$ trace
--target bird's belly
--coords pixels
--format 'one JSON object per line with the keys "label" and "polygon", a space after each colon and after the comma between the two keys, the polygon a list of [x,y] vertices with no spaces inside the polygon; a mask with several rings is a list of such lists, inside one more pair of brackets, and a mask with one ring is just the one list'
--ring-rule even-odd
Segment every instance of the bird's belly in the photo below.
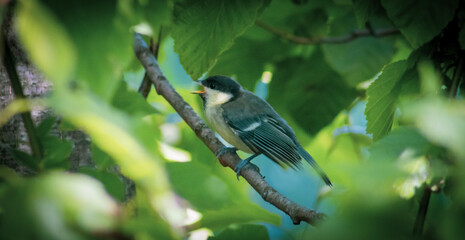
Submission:
{"label": "bird's belly", "polygon": [[212,127],[223,139],[238,149],[245,152],[249,153],[253,153],[253,151],[248,148],[239,137],[235,134],[231,128],[224,120],[221,109],[218,109],[214,110],[206,111],[206,116]]}

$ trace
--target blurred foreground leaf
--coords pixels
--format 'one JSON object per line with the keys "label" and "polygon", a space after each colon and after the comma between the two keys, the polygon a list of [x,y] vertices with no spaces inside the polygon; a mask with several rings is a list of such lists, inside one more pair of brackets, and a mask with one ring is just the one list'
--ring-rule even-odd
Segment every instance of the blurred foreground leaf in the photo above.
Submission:
{"label": "blurred foreground leaf", "polygon": [[154,138],[157,134],[152,127],[137,117],[130,117],[122,112],[113,108],[100,99],[90,94],[62,91],[55,94],[50,98],[48,104],[57,112],[74,125],[83,128],[85,132],[91,136],[94,143],[101,149],[110,155],[120,167],[123,174],[136,182],[136,184],[149,199],[152,206],[174,226],[181,224],[183,217],[182,211],[179,207],[174,199],[174,195],[170,188],[167,176],[161,162],[155,155],[153,151],[158,148]]}
{"label": "blurred foreground leaf", "polygon": [[0,234],[3,239],[90,239],[95,232],[106,233],[113,231],[116,227],[116,220],[119,208],[115,201],[105,192],[103,186],[96,180],[81,174],[72,174],[61,172],[52,172],[36,178],[24,179],[19,185],[9,186],[0,200],[2,211],[0,218]]}
{"label": "blurred foreground leaf", "polygon": [[231,226],[219,233],[218,235],[211,237],[207,238],[210,240],[233,240],[238,239],[249,240],[247,239],[254,240],[265,240],[269,239],[268,232],[268,231],[265,226],[261,225],[243,224],[245,225],[237,225]]}

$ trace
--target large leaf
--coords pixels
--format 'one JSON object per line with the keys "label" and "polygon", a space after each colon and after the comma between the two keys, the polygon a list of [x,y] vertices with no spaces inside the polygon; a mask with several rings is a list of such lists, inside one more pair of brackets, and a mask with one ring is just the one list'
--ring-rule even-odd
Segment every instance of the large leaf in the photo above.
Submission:
{"label": "large leaf", "polygon": [[357,21],[358,26],[361,28],[365,27],[365,23],[373,17],[377,10],[378,11],[381,7],[381,5],[379,0],[353,0],[354,10],[354,11]]}
{"label": "large leaf", "polygon": [[[245,88],[251,91],[253,91],[256,84],[265,70],[265,66],[275,61],[279,58],[289,54],[290,50],[295,46],[285,43],[276,38],[266,41],[256,41],[242,37],[236,40],[234,45],[220,56],[217,63],[214,66],[209,72],[209,75],[224,75],[235,76],[240,84]],[[273,48],[273,52],[269,50]]]}
{"label": "large leaf", "polygon": [[359,83],[367,80],[373,77],[381,70],[383,66],[389,62],[393,54],[394,50],[391,42],[385,39],[365,38],[361,38],[345,44],[329,44],[321,46],[328,62],[333,68],[337,72],[346,79],[346,80],[351,86],[355,86]]}
{"label": "large leaf", "polygon": [[367,91],[368,100],[365,112],[367,119],[367,132],[373,134],[373,139],[377,140],[379,139],[388,133],[392,126],[394,115],[396,108],[395,104],[400,92],[401,87],[398,83],[401,79],[406,69],[406,61],[400,61],[388,65],[383,69],[382,73],[369,87]]}
{"label": "large leaf", "polygon": [[257,12],[263,6],[263,1],[233,0],[202,0],[200,1],[187,1],[180,3],[175,6],[175,25],[173,29],[172,35],[175,41],[175,50],[179,55],[181,63],[189,75],[194,79],[198,78],[212,67],[219,55],[230,47],[233,43],[234,39],[243,33],[245,29],[253,24],[257,16]]}
{"label": "large leaf", "polygon": [[424,44],[440,33],[441,31],[452,19],[458,6],[459,0],[446,0],[442,1],[430,0],[381,0],[382,4],[386,11],[388,16],[399,29],[414,48],[417,48]]}
{"label": "large leaf", "polygon": [[[76,48],[78,56],[76,77],[72,79],[77,81],[79,85],[83,85],[102,97],[107,100],[111,98],[118,85],[121,76],[121,72],[129,62],[133,54],[131,47],[132,35],[129,28],[130,23],[126,16],[122,13],[123,9],[119,8],[117,1],[111,0],[94,1],[88,0],[73,0],[65,1],[43,0],[42,2],[51,10],[65,28]],[[43,47],[37,42],[35,47],[39,48]]]}
{"label": "large leaf", "polygon": [[309,59],[295,58],[289,59],[282,62],[277,65],[275,74],[270,84],[270,91],[269,100],[273,107],[277,109],[279,113],[284,113],[288,112],[293,118],[303,129],[312,134],[317,132],[323,127],[330,123],[339,112],[351,104],[355,96],[355,91],[352,87],[347,86],[341,76],[334,71],[324,60],[321,50],[317,49]]}

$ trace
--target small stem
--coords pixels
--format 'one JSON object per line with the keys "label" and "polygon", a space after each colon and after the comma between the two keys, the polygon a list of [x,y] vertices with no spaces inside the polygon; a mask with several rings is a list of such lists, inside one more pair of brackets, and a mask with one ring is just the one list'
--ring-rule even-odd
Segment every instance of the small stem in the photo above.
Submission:
{"label": "small stem", "polygon": [[[3,31],[4,52],[3,61],[13,89],[16,98],[21,99],[25,99],[25,97],[18,74],[16,70],[16,63],[12,53],[8,42],[6,36],[6,31]],[[30,111],[21,113],[21,115],[28,137],[33,156],[39,161],[42,159],[43,154],[42,150],[35,128],[31,115]]]}
{"label": "small stem", "polygon": [[449,93],[449,97],[452,98],[456,98],[459,84],[461,77],[462,79],[463,68],[465,67],[464,64],[464,56],[462,53],[459,58],[459,61],[456,68],[453,76],[452,83]]}
{"label": "small stem", "polygon": [[297,36],[277,28],[266,23],[260,20],[256,20],[255,24],[260,27],[284,39],[297,44],[307,45],[320,44],[337,44],[346,43],[361,37],[382,37],[400,33],[399,30],[390,28],[375,30],[371,28],[362,30],[354,30],[347,35],[335,37],[325,37],[317,38]]}
{"label": "small stem", "polygon": [[[152,85],[151,81],[146,72],[144,75],[144,77],[138,90],[139,93],[146,99],[151,89],[151,85]],[[160,26],[160,30],[158,35],[158,39],[155,45],[152,38],[150,38],[150,47],[149,45],[150,53],[151,51],[157,60],[158,60],[158,57],[161,39],[162,33],[162,29]]]}
{"label": "small stem", "polygon": [[414,225],[413,234],[416,237],[420,237],[422,234],[425,220],[430,199],[431,193],[432,192],[430,187],[426,185],[424,191],[423,195],[420,201],[420,204],[415,223]]}

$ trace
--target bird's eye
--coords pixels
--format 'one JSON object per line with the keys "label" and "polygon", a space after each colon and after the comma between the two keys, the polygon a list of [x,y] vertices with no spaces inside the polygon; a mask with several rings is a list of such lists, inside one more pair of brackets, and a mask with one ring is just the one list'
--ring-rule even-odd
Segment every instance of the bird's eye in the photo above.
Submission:
{"label": "bird's eye", "polygon": [[216,84],[215,83],[211,83],[210,86],[211,89],[215,89],[216,88]]}

